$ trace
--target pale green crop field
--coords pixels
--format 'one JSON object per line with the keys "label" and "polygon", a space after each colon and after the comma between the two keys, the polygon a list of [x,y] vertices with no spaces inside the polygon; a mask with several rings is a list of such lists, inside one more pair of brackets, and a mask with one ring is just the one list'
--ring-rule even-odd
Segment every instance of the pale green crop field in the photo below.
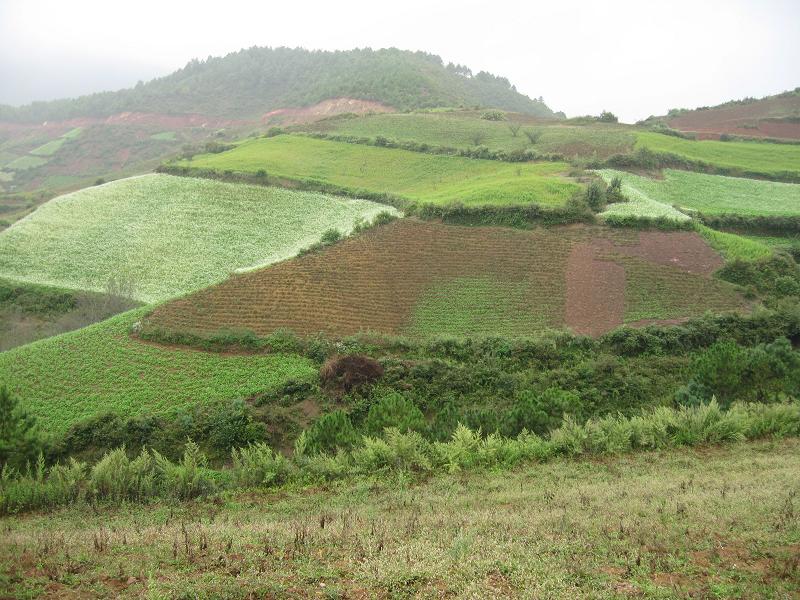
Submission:
{"label": "pale green crop field", "polygon": [[145,302],[155,302],[216,283],[238,269],[264,265],[296,255],[299,249],[317,241],[325,230],[334,227],[347,234],[357,219],[371,220],[377,213],[395,210],[377,203],[269,187],[234,184],[209,180],[151,174],[88,188],[56,198],[0,234],[0,277],[75,289],[105,291],[111,278],[122,278],[132,286],[132,298]]}
{"label": "pale green crop field", "polygon": [[745,176],[749,174],[777,178],[787,175],[800,178],[800,145],[759,142],[741,142],[731,141],[727,142],[708,140],[694,141],[652,132],[639,132],[637,136],[636,148],[645,147],[653,151],[675,154],[691,160],[702,161],[719,168],[730,169]]}
{"label": "pale green crop field", "polygon": [[622,178],[624,188],[628,191],[634,190],[652,200],[670,206],[676,206],[709,214],[774,215],[791,216],[800,214],[800,184],[794,184],[706,174],[679,170],[665,169],[663,173],[663,179],[653,179],[621,171],[605,170],[600,172],[605,180],[609,181],[616,176]]}
{"label": "pale green crop field", "polygon": [[140,342],[128,336],[131,327],[148,309],[138,309],[97,324],[0,353],[0,383],[5,384],[21,399],[23,404],[37,419],[43,430],[51,434],[63,433],[69,426],[85,418],[107,413],[129,416],[156,414],[188,408],[199,403],[245,398],[281,385],[288,380],[309,381],[316,377],[316,369],[310,360],[296,356],[282,355],[225,355],[216,353],[164,348]]}
{"label": "pale green crop field", "polygon": [[608,169],[595,171],[609,184],[616,175],[623,178],[622,191],[629,201],[609,204],[601,216],[614,215],[653,218],[664,218],[677,221],[686,221],[691,218],[667,203],[657,200],[637,186],[633,176],[625,172]]}
{"label": "pale green crop field", "polygon": [[272,176],[316,181],[350,189],[392,194],[413,200],[441,204],[460,202],[471,205],[535,203],[552,206],[562,206],[580,186],[559,176],[570,168],[566,163],[551,162],[531,163],[511,163],[427,154],[402,150],[336,142],[293,135],[281,135],[276,137],[246,140],[231,150],[221,153],[196,156],[190,161],[179,161],[181,166],[236,172],[253,173],[263,170]]}
{"label": "pale green crop field", "polygon": [[6,169],[20,171],[38,167],[48,163],[48,158],[43,158],[36,156],[26,155],[15,159],[5,166]]}
{"label": "pale green crop field", "polygon": [[51,156],[59,150],[66,140],[67,139],[63,137],[48,142],[30,151],[30,155],[41,156]]}

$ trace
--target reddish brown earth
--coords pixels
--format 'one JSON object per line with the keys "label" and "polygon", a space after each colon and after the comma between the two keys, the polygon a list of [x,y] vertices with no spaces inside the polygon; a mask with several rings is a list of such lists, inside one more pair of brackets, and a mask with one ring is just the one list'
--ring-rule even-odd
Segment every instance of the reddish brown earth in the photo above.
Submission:
{"label": "reddish brown earth", "polygon": [[567,262],[566,277],[565,323],[577,334],[596,336],[623,324],[625,303],[625,271],[623,266],[609,260],[603,260],[597,255],[612,244],[598,244],[607,240],[598,240],[577,243],[572,248]]}
{"label": "reddish brown earth", "polygon": [[291,125],[311,122],[322,118],[344,113],[353,113],[360,114],[396,112],[393,108],[379,102],[347,98],[335,98],[325,100],[312,106],[299,108],[285,108],[274,110],[263,115],[261,120],[262,124],[283,125]]}
{"label": "reddish brown earth", "polygon": [[698,133],[701,139],[718,139],[722,133],[753,137],[765,137],[789,139],[800,139],[800,96],[796,95],[770,97],[745,105],[723,107],[692,111],[674,118],[669,119],[668,124],[672,127],[681,131]]}
{"label": "reddish brown earth", "polygon": [[[282,328],[304,336],[322,333],[336,337],[372,331],[385,334],[436,335],[437,331],[420,330],[413,318],[421,304],[434,298],[433,324],[477,318],[520,336],[532,335],[544,328],[569,328],[583,334],[598,335],[625,323],[627,313],[659,316],[661,303],[671,312],[663,318],[674,319],[699,315],[708,310],[729,310],[744,307],[742,299],[727,284],[708,277],[720,258],[693,232],[643,232],[584,226],[528,230],[487,227],[460,227],[405,218],[341,242],[322,251],[235,276],[218,285],[159,306],[144,322],[146,331],[155,329],[207,334],[226,329],[247,329],[264,336]],[[655,309],[649,307],[648,293],[660,296]],[[475,291],[492,294],[490,299],[471,296]]]}

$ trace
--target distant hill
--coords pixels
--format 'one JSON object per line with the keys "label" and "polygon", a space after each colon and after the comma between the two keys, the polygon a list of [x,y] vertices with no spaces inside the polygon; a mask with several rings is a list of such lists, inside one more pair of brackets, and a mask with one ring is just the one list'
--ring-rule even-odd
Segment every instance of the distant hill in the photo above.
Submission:
{"label": "distant hill", "polygon": [[791,91],[759,99],[749,98],[728,102],[714,107],[701,107],[693,110],[681,109],[673,109],[663,119],[670,127],[681,131],[698,133],[702,137],[716,138],[723,134],[732,134],[741,136],[792,139],[800,139],[800,86]]}
{"label": "distant hill", "polygon": [[0,120],[19,122],[38,122],[86,117],[104,117],[125,112],[180,114],[197,114],[218,118],[252,120],[276,109],[309,106],[331,98],[351,98],[378,102],[400,110],[449,106],[476,106],[497,108],[546,117],[554,115],[541,99],[532,99],[522,94],[505,78],[482,72],[473,75],[467,67],[443,63],[441,58],[432,54],[391,49],[358,49],[347,51],[310,51],[302,49],[254,47],[219,57],[191,61],[183,68],[170,75],[120,91],[99,93],[78,98],[35,103],[21,107],[0,106]]}

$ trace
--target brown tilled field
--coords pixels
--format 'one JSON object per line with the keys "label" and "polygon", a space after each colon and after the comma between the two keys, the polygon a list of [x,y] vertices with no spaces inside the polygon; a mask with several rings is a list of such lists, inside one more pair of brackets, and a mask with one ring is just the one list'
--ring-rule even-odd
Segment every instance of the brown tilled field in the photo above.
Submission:
{"label": "brown tilled field", "polygon": [[733,106],[728,106],[692,111],[669,120],[669,126],[682,131],[699,133],[701,139],[718,139],[722,133],[744,136],[792,139],[800,139],[800,100],[800,95],[771,97],[748,104]]}
{"label": "brown tilled field", "polygon": [[407,218],[338,243],[324,251],[289,260],[258,271],[232,276],[226,282],[160,306],[145,320],[144,327],[205,334],[227,329],[248,329],[262,336],[284,328],[305,336],[321,332],[334,337],[369,331],[423,337],[439,335],[474,336],[498,335],[527,336],[547,328],[569,328],[579,333],[597,335],[620,325],[640,321],[679,320],[711,310],[737,310],[746,305],[733,287],[710,276],[723,262],[694,232],[643,232],[591,226],[571,226],[532,230],[453,226]]}

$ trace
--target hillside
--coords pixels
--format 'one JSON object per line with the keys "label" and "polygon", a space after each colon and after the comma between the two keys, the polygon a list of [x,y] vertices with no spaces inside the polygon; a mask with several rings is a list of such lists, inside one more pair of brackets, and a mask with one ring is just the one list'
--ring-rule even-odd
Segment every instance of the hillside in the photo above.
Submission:
{"label": "hillside", "polygon": [[520,94],[507,79],[482,72],[474,75],[465,67],[446,65],[435,55],[391,49],[360,49],[332,52],[284,48],[264,48],[254,47],[221,57],[193,61],[171,75],[140,84],[130,89],[50,102],[35,103],[21,108],[0,107],[0,121],[37,122],[92,116],[103,117],[125,112],[201,114],[210,117],[253,120],[272,110],[288,107],[308,106],[332,98],[346,97],[380,102],[399,110],[443,106],[486,106],[551,117],[553,113],[544,103]]}
{"label": "hillside", "polygon": [[794,90],[759,99],[751,98],[728,102],[714,107],[703,107],[692,110],[684,109],[672,109],[666,117],[662,117],[670,127],[681,131],[695,133],[704,138],[715,139],[724,134],[730,134],[749,137],[762,137],[792,139],[800,139],[800,87]]}
{"label": "hillside", "polygon": [[551,206],[562,206],[581,186],[564,176],[570,166],[563,162],[530,162],[516,163],[451,156],[433,155],[405,150],[316,139],[298,135],[280,135],[275,137],[250,139],[225,152],[199,155],[176,163],[176,167],[188,169],[188,173],[209,170],[222,174],[229,171],[254,175],[261,173],[280,178],[340,187],[354,194],[385,194],[409,200],[439,204],[458,202],[471,205],[536,203]]}

